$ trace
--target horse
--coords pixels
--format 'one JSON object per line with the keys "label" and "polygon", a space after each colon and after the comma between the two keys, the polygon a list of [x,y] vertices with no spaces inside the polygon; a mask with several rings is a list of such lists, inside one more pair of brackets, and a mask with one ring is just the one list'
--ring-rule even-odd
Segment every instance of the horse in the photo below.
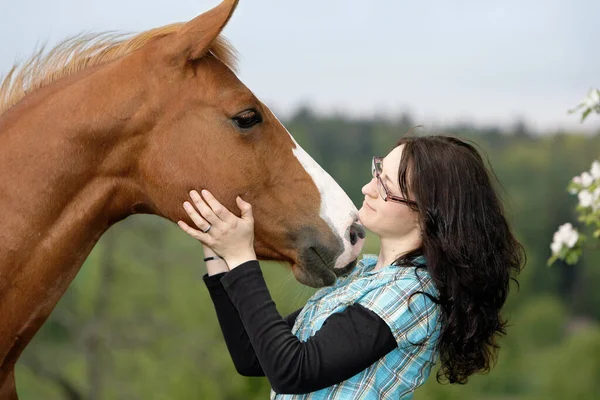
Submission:
{"label": "horse", "polygon": [[13,368],[23,350],[47,318],[102,234],[112,225],[134,214],[153,214],[172,221],[189,220],[182,207],[191,189],[209,189],[228,208],[236,211],[235,198],[238,194],[253,205],[255,220],[255,245],[258,258],[288,262],[298,282],[315,287],[327,285],[354,267],[364,239],[364,229],[358,222],[356,207],[337,183],[303,150],[277,118],[236,76],[234,48],[220,35],[237,6],[238,0],[227,0],[188,22],[171,24],[128,37],[103,34],[70,37],[45,55],[40,51],[21,66],[13,66],[0,86],[0,203],[1,214],[0,243],[0,399],[17,399]]}

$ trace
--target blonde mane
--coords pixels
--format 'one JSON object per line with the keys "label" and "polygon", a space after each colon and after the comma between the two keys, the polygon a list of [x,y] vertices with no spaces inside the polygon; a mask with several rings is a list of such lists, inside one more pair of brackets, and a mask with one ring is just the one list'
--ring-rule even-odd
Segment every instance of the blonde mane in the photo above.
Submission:
{"label": "blonde mane", "polygon": [[[133,36],[128,34],[112,33],[81,34],[64,40],[45,55],[43,46],[38,50],[26,61],[21,64],[17,63],[10,69],[0,84],[0,116],[28,94],[36,90],[60,79],[77,73],[85,69],[115,60],[127,55],[140,48],[153,39],[178,32],[184,23],[177,23],[146,31]],[[218,37],[211,45],[209,53],[222,61],[230,68],[235,70],[236,58],[234,48],[222,37]]]}

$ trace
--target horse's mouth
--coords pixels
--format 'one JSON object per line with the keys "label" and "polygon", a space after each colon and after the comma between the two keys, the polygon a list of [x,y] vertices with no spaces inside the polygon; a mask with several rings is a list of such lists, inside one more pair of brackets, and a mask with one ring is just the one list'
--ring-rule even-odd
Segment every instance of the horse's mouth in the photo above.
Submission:
{"label": "horse's mouth", "polygon": [[356,266],[357,260],[354,260],[342,268],[336,268],[330,267],[331,263],[327,263],[323,256],[319,253],[317,249],[311,247],[304,258],[301,263],[296,263],[292,264],[292,270],[297,281],[305,285],[316,288],[333,285],[338,277],[348,274]]}
{"label": "horse's mouth", "polygon": [[356,267],[358,259],[355,259],[345,266],[341,268],[333,268],[333,271],[336,275],[338,277],[344,276],[348,274]]}
{"label": "horse's mouth", "polygon": [[318,273],[315,273],[313,266],[310,270],[298,264],[292,264],[292,271],[297,281],[302,284],[311,287],[315,288],[319,288],[333,285],[337,277],[333,271],[329,269],[320,269]]}

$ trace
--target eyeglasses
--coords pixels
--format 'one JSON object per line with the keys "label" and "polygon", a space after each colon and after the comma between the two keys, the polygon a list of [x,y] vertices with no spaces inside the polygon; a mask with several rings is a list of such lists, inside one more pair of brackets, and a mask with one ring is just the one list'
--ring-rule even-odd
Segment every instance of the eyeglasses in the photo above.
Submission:
{"label": "eyeglasses", "polygon": [[377,188],[378,192],[384,201],[391,201],[406,204],[414,207],[418,207],[417,203],[413,201],[401,198],[397,196],[392,195],[389,190],[384,183],[381,177],[383,159],[380,157],[373,157],[372,162],[372,175],[377,181]]}

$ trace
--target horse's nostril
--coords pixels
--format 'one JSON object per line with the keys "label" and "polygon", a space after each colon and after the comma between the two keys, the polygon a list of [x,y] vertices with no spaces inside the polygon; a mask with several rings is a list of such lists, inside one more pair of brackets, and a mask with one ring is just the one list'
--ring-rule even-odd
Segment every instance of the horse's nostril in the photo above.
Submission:
{"label": "horse's nostril", "polygon": [[366,233],[364,227],[360,226],[358,226],[357,231],[357,233],[360,239],[364,239],[366,237]]}
{"label": "horse's nostril", "polygon": [[350,228],[350,239],[351,245],[355,245],[358,241],[358,238],[363,239],[365,238],[365,233],[364,226],[363,228],[361,224],[353,223]]}
{"label": "horse's nostril", "polygon": [[351,245],[355,245],[358,240],[357,234],[352,230],[350,232],[350,241]]}

